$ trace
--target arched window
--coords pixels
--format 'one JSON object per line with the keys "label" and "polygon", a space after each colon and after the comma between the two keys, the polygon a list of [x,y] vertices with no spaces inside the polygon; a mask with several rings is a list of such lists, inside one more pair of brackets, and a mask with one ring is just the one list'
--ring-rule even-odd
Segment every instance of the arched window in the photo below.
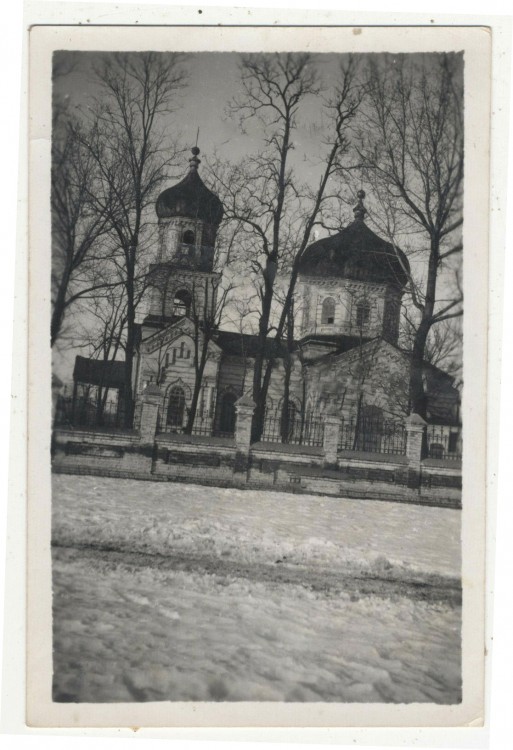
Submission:
{"label": "arched window", "polygon": [[335,313],[335,302],[333,298],[327,297],[329,298],[324,299],[322,306],[321,324],[326,325],[330,325],[334,323]]}
{"label": "arched window", "polygon": [[235,404],[238,398],[236,394],[232,392],[228,392],[223,395],[221,404],[219,428],[220,432],[229,435],[233,435],[235,430],[236,415]]}
{"label": "arched window", "polygon": [[179,386],[175,386],[171,388],[169,395],[169,399],[167,413],[167,425],[170,427],[178,428],[183,426],[185,407],[185,397],[184,390]]}
{"label": "arched window", "polygon": [[298,407],[293,401],[289,400],[287,406],[288,412],[288,416],[289,424],[293,424],[297,418],[298,416]]}
{"label": "arched window", "polygon": [[173,303],[174,307],[174,314],[178,316],[188,316],[190,313],[191,304],[192,300],[191,295],[187,289],[183,289],[176,292]]}
{"label": "arched window", "polygon": [[194,245],[195,243],[195,235],[193,231],[192,230],[189,230],[185,231],[182,238],[182,242],[187,245]]}
{"label": "arched window", "polygon": [[285,422],[284,415],[282,415],[282,438],[288,442],[293,441],[297,434],[299,425],[298,424],[299,411],[297,405],[289,399],[287,403],[287,416]]}
{"label": "arched window", "polygon": [[368,325],[370,317],[370,306],[368,302],[364,300],[357,303],[356,310],[356,324],[359,329],[366,327]]}
{"label": "arched window", "polygon": [[380,407],[369,405],[363,405],[360,411],[357,428],[358,432],[357,449],[372,452],[379,452],[380,450],[384,426],[384,418],[383,411]]}

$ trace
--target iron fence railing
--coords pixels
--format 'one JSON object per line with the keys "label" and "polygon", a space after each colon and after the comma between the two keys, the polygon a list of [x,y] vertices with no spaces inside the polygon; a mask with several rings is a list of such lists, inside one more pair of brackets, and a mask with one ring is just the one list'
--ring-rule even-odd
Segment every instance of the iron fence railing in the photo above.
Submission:
{"label": "iron fence railing", "polygon": [[94,428],[98,427],[118,429],[124,426],[123,412],[120,402],[109,400],[104,403],[80,397],[76,399],[66,396],[60,396],[57,400],[54,421],[54,427],[83,427]]}
{"label": "iron fence railing", "polygon": [[322,447],[324,436],[324,425],[319,415],[306,414],[303,418],[299,415],[293,418],[289,418],[286,425],[283,422],[283,416],[281,411],[265,415],[263,434],[262,432],[262,442],[277,442],[300,445],[305,445],[315,447]]}
{"label": "iron fence railing", "polygon": [[426,451],[427,457],[438,459],[460,461],[462,458],[462,447],[460,431],[452,429],[448,426],[442,425],[427,425],[426,430]]}
{"label": "iron fence railing", "polygon": [[[207,437],[225,437],[234,438],[234,431],[224,431],[215,428],[214,419],[212,415],[204,415],[198,414],[195,418],[192,428],[189,434]],[[160,432],[174,434],[186,434],[187,417],[185,415],[181,424],[174,424],[166,421],[159,412],[157,424],[157,431]]]}
{"label": "iron fence railing", "polygon": [[[338,445],[338,450],[401,455],[406,455],[407,432],[404,424],[396,419],[385,418],[381,415],[353,417],[341,417]],[[54,427],[125,429],[122,402],[111,400],[98,404],[95,399],[70,396],[62,393],[57,400],[54,419]],[[261,440],[267,442],[322,447],[324,442],[324,426],[322,415],[309,413],[302,415],[298,413],[290,416],[285,424],[281,410],[266,413]],[[424,431],[423,457],[455,461],[460,461],[462,457],[461,431],[453,426],[428,424]],[[214,414],[200,411],[196,416],[190,435],[209,437],[234,438],[235,422],[231,431],[222,430]],[[159,410],[157,432],[185,434],[187,417],[185,413],[181,425],[167,423],[166,414]]]}
{"label": "iron fence railing", "polygon": [[353,416],[348,418],[342,418],[340,430],[338,447],[339,451],[358,451],[400,455],[406,455],[406,430],[404,425],[396,420],[372,417],[359,417]]}

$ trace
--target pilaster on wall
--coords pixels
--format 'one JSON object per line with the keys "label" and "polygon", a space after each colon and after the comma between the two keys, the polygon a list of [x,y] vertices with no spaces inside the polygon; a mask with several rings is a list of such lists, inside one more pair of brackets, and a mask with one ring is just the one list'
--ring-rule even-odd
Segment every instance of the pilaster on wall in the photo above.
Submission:
{"label": "pilaster on wall", "polygon": [[407,434],[406,453],[409,464],[409,469],[408,486],[412,488],[420,488],[422,449],[424,431],[427,423],[420,415],[413,413],[405,419],[405,426]]}

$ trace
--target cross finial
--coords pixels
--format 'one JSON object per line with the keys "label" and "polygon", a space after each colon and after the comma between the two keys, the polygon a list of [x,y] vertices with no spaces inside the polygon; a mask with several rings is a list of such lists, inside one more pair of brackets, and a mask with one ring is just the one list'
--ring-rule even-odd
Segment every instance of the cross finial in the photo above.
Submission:
{"label": "cross finial", "polygon": [[363,221],[367,211],[364,205],[363,200],[366,194],[364,190],[359,190],[357,193],[358,201],[357,205],[354,207],[353,211],[355,218],[355,220],[359,220]]}
{"label": "cross finial", "polygon": [[191,159],[189,161],[190,167],[190,171],[197,171],[198,167],[201,162],[201,161],[198,157],[199,152],[200,154],[200,149],[196,146],[194,146],[191,150],[191,151],[193,155]]}

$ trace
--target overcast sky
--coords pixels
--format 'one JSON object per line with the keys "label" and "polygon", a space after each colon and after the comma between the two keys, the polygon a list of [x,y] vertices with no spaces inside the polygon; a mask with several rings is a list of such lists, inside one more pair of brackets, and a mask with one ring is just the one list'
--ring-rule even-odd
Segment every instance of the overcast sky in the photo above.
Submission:
{"label": "overcast sky", "polygon": [[[201,53],[188,54],[183,66],[187,76],[187,85],[179,95],[176,110],[162,118],[160,125],[173,138],[177,136],[185,149],[183,160],[169,176],[167,187],[182,178],[188,170],[189,150],[195,143],[198,129],[202,163],[200,173],[208,184],[208,160],[216,154],[234,163],[248,153],[258,153],[262,139],[262,128],[256,120],[247,125],[247,132],[243,133],[237,118],[227,113],[227,105],[240,90],[239,64],[241,56],[237,53]],[[297,128],[293,135],[294,149],[290,157],[299,177],[313,186],[317,185],[323,164],[319,158],[324,152],[322,141],[322,99],[310,96],[302,103]],[[54,78],[54,92],[58,97],[67,99],[71,105],[85,111],[99,91],[93,68],[106,53],[84,52],[56,52],[54,62],[60,74]],[[340,66],[346,56],[337,54],[315,55],[315,63],[324,89],[328,95],[338,85]],[[354,185],[351,192],[337,182],[336,188],[345,202],[342,211],[343,224],[353,220],[352,212]],[[369,212],[367,220],[372,227],[372,194],[365,199]],[[410,261],[421,273],[424,261],[413,256]],[[69,359],[67,355],[63,375],[65,380],[70,380]],[[420,56],[410,55],[413,60]],[[433,54],[433,64],[437,56]],[[321,229],[319,235],[326,234]]]}
{"label": "overcast sky", "polygon": [[[238,65],[241,56],[237,53],[195,53],[188,56],[184,64],[188,79],[187,86],[179,96],[179,106],[175,112],[162,120],[162,126],[172,134],[179,133],[184,146],[192,147],[195,143],[198,127],[200,131],[198,144],[201,150],[201,157],[204,162],[216,152],[235,162],[251,149],[256,149],[262,134],[257,124],[249,125],[247,134],[242,133],[238,120],[226,113],[227,105],[240,88]],[[301,117],[294,135],[295,151],[293,157],[299,170],[303,171],[302,177],[313,179],[316,184],[318,177],[314,162],[320,148],[319,127],[321,123],[322,105],[319,98],[310,97],[301,105]],[[91,52],[57,53],[64,69],[65,61],[73,59],[74,67],[71,73],[56,77],[54,84],[56,94],[70,99],[75,106],[86,107],[97,91],[93,71],[100,54]],[[316,56],[316,65],[323,83],[328,91],[337,85],[343,55],[326,54]],[[188,168],[188,156],[184,156],[183,172]]]}

